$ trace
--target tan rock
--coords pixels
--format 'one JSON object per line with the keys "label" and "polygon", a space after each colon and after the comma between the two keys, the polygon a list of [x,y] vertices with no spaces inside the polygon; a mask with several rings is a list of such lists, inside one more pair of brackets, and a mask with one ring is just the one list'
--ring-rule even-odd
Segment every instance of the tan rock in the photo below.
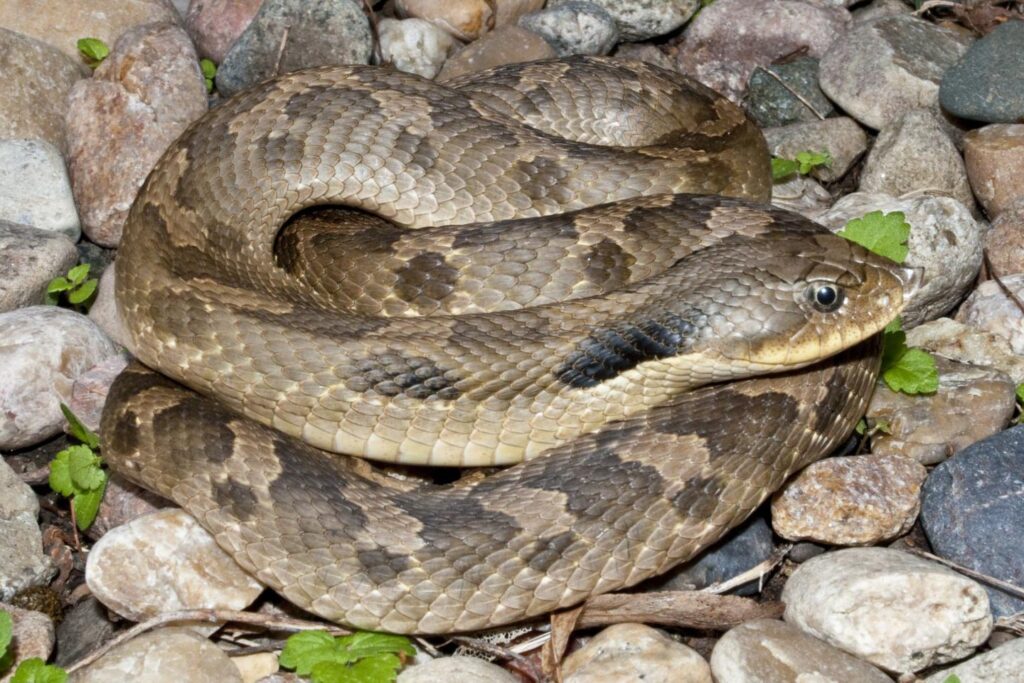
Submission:
{"label": "tan rock", "polygon": [[113,341],[130,350],[131,346],[131,339],[117,309],[114,293],[116,281],[116,262],[105,270],[100,278],[95,299],[88,313],[88,317],[100,327]]}
{"label": "tan rock", "polygon": [[1024,356],[1014,354],[1007,339],[995,333],[975,328],[949,318],[939,318],[911,329],[907,333],[908,346],[921,348],[949,359],[965,364],[991,367],[1009,376],[1015,384],[1024,383]]}
{"label": "tan rock", "polygon": [[812,151],[826,151],[832,156],[832,164],[825,166],[820,166],[812,170],[810,175],[824,182],[833,181],[843,176],[867,148],[867,137],[864,131],[851,117],[832,117],[820,121],[804,122],[765,129],[764,133],[772,156],[793,159],[799,152]]}
{"label": "tan rock", "polygon": [[951,676],[955,676],[963,683],[1008,683],[1021,677],[1024,667],[1024,638],[1016,638],[989,651],[975,656],[950,668],[945,669],[926,678],[922,683],[946,683]]}
{"label": "tan rock", "polygon": [[[514,23],[520,16],[539,9],[544,6],[544,0],[505,0],[495,3],[484,0],[397,0],[396,8],[400,16],[420,18],[436,25],[462,41],[472,41],[479,38],[490,30]],[[492,7],[496,9],[496,13],[492,12]]]}
{"label": "tan rock", "polygon": [[[67,101],[69,91],[76,81],[88,75],[88,69],[59,50],[46,43],[0,28],[0,78],[5,84],[4,95],[0,100],[0,138],[37,138],[48,142],[61,150],[65,150],[64,121],[68,106]],[[19,3],[0,3],[0,17],[7,11]],[[7,25],[0,18],[0,25]]]}
{"label": "tan rock", "polygon": [[449,80],[459,76],[506,64],[549,58],[556,56],[553,48],[541,37],[515,25],[508,25],[487,34],[482,38],[472,43],[447,60],[437,77],[438,81]]}
{"label": "tan rock", "polygon": [[398,20],[383,17],[378,23],[378,33],[381,52],[385,61],[392,63],[398,70],[416,74],[429,78],[435,77],[452,51],[458,43],[448,32],[425,20],[414,18]]}
{"label": "tan rock", "polygon": [[433,683],[441,681],[448,683],[470,682],[477,683],[520,683],[518,677],[497,665],[474,657],[461,656],[435,658],[406,668],[398,674],[396,683]]}
{"label": "tan rock", "polygon": [[872,453],[905,457],[924,464],[936,464],[975,442],[992,435],[1005,428],[1013,414],[1015,402],[1013,380],[997,370],[961,364],[941,357],[936,359],[939,376],[939,390],[933,395],[910,395],[892,391],[882,382],[877,386],[867,412],[869,418],[886,423],[891,433],[877,432],[872,438]]}
{"label": "tan rock", "polygon": [[777,494],[772,503],[772,525],[776,533],[791,541],[807,540],[834,545],[870,545],[900,536],[912,528],[920,509],[920,491],[927,474],[923,466],[903,456],[863,456],[835,457],[814,463],[806,468]]}
{"label": "tan rock", "polygon": [[580,649],[567,657],[562,665],[562,683],[614,683],[620,681],[644,681],[648,683],[712,683],[711,671],[707,662],[694,650],[668,637],[662,632],[642,624],[624,623],[605,628]]}
{"label": "tan rock", "polygon": [[891,679],[874,667],[784,622],[764,619],[748,622],[734,628],[723,635],[716,644],[710,660],[716,683],[852,683],[890,683]]}
{"label": "tan rock", "polygon": [[243,683],[254,683],[277,672],[279,667],[277,652],[261,652],[231,658],[232,663],[236,666],[242,679]]}
{"label": "tan rock", "polygon": [[180,15],[169,0],[60,0],[15,0],[10,2],[0,2],[0,26],[30,36],[55,47],[63,52],[77,63],[81,61],[76,42],[83,37],[98,38],[111,47],[126,30],[145,24],[164,21],[180,23]]}
{"label": "tan rock", "polygon": [[984,237],[984,244],[989,263],[999,277],[1024,273],[1024,198],[1017,200],[998,214]]}
{"label": "tan rock", "polygon": [[962,305],[956,316],[957,320],[978,329],[994,333],[1009,341],[1010,347],[1015,354],[1024,355],[1024,314],[1018,306],[1016,301],[1010,298],[1003,289],[1003,285],[1014,294],[1017,300],[1024,296],[1024,274],[1000,277],[1001,285],[993,280],[986,281],[977,287]]}
{"label": "tan rock", "polygon": [[994,218],[1016,201],[1024,197],[1024,124],[994,124],[972,131],[964,136],[964,155],[968,177],[974,193],[990,217]]}
{"label": "tan rock", "polygon": [[[128,619],[140,621],[159,613],[184,609],[220,608],[244,609],[262,592],[262,586],[242,570],[187,513],[175,508],[163,510],[141,517],[109,532],[92,547],[86,566],[86,581],[95,596],[106,606]],[[211,632],[216,628],[203,625],[196,630]]]}
{"label": "tan rock", "polygon": [[90,665],[78,671],[69,679],[69,683],[111,683],[115,681],[129,681],[139,683],[243,683],[239,671],[223,651],[205,638],[183,628],[168,628],[144,634],[115,648]]}
{"label": "tan rock", "polygon": [[68,163],[74,192],[85,232],[93,242],[105,246],[117,246],[128,211],[143,181],[169,144],[194,120],[205,112],[207,105],[205,86],[191,41],[180,27],[166,23],[145,26],[128,32],[114,45],[110,57],[97,69],[94,79],[77,83],[70,94],[67,126],[69,154]]}
{"label": "tan rock", "polygon": [[10,683],[18,664],[28,659],[37,658],[46,661],[51,653],[55,642],[54,624],[49,617],[38,611],[23,609],[0,602],[0,612],[5,612],[11,615],[13,623],[12,636],[9,650],[13,655],[10,672],[0,673],[0,683]]}
{"label": "tan rock", "polygon": [[64,274],[78,262],[78,253],[73,242],[65,235],[0,220],[0,251],[3,255],[0,265],[0,313],[42,302],[49,282],[54,278]]}

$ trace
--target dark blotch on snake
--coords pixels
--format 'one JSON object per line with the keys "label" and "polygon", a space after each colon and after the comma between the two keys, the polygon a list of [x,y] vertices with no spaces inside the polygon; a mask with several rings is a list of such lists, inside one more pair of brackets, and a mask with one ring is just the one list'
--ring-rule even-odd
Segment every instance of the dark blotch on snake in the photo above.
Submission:
{"label": "dark blotch on snake", "polygon": [[636,261],[635,257],[623,249],[620,245],[609,239],[604,239],[591,247],[584,257],[585,266],[583,272],[586,278],[591,282],[602,285],[607,288],[613,288],[618,287],[629,281],[630,269]]}
{"label": "dark blotch on snake", "polygon": [[561,183],[569,174],[560,160],[539,156],[529,161],[523,160],[517,162],[517,169],[526,176],[527,180],[521,186],[523,193],[533,200],[541,200],[563,191],[559,188]]}
{"label": "dark blotch on snake", "polygon": [[212,499],[220,501],[230,507],[231,513],[244,523],[259,518],[261,511],[261,506],[255,494],[250,487],[229,477],[226,481],[212,481],[210,485]]}
{"label": "dark blotch on snake", "polygon": [[370,580],[378,584],[394,580],[398,575],[414,566],[410,556],[406,554],[393,553],[383,548],[377,547],[371,550],[356,550],[355,555],[357,560],[363,568]]}
{"label": "dark blotch on snake", "polygon": [[696,333],[697,329],[691,322],[675,314],[668,314],[661,320],[648,320],[635,324],[624,324],[614,327],[594,330],[555,370],[555,375],[562,383],[577,388],[588,388],[615,377],[643,362],[670,357],[686,349],[690,338]]}
{"label": "dark blotch on snake", "polygon": [[533,552],[527,563],[530,568],[541,573],[547,572],[553,564],[564,557],[568,549],[581,539],[572,529],[551,536],[538,538],[534,545]]}
{"label": "dark blotch on snake", "polygon": [[425,357],[407,357],[394,353],[386,353],[361,360],[355,363],[355,374],[346,380],[346,387],[354,391],[362,392],[373,390],[384,396],[396,396],[403,394],[411,398],[423,400],[434,398],[444,400],[453,400],[461,394],[454,385],[457,380],[453,373],[438,366],[430,359]]}
{"label": "dark blotch on snake", "polygon": [[444,255],[436,252],[424,252],[407,261],[396,273],[397,279],[395,286],[395,292],[402,300],[414,305],[418,302],[425,306],[441,301],[450,294],[458,280],[459,272],[446,263]]}
{"label": "dark blotch on snake", "polygon": [[217,463],[224,463],[232,457],[235,443],[235,434],[224,419],[224,414],[220,411],[210,411],[211,401],[196,395],[179,399],[172,405],[154,414],[153,419],[153,432],[159,434],[163,433],[172,434],[176,430],[187,429],[189,434],[202,444],[201,453],[195,452],[195,444],[190,441],[172,442],[165,444],[169,455],[174,461],[189,462],[200,458]]}
{"label": "dark blotch on snake", "polygon": [[696,475],[687,480],[680,491],[672,499],[673,506],[687,517],[697,519],[710,519],[720,504],[721,495],[727,486],[721,477]]}

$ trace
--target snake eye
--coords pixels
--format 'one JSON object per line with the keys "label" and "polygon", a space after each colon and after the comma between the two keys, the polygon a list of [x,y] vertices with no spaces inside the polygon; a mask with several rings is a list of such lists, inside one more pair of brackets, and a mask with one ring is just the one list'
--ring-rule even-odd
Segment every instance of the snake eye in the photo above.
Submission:
{"label": "snake eye", "polygon": [[808,296],[815,308],[823,312],[831,312],[837,310],[842,304],[844,300],[844,295],[842,289],[832,284],[826,284],[814,283],[807,290]]}

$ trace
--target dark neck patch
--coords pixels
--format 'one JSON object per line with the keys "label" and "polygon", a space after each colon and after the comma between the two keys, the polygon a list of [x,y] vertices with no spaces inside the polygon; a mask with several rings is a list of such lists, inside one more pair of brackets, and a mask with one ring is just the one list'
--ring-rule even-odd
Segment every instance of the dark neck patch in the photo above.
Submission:
{"label": "dark neck patch", "polygon": [[637,324],[630,323],[596,330],[578,344],[576,349],[554,371],[556,376],[562,383],[575,388],[589,388],[613,378],[645,361],[661,359],[675,355],[689,346],[698,328],[688,320],[674,314],[670,314],[659,320],[647,320]]}

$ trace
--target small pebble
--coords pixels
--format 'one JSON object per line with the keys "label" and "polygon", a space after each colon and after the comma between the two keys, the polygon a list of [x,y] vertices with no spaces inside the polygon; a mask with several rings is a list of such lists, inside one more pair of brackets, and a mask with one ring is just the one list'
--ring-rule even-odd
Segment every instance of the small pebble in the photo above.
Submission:
{"label": "small pebble", "polygon": [[940,103],[945,110],[958,117],[989,123],[1012,123],[1024,121],[1024,21],[1016,20],[1003,23],[995,27],[990,33],[974,43],[961,59],[944,73],[939,93]]}
{"label": "small pebble", "polygon": [[398,70],[423,76],[434,79],[456,44],[455,39],[448,33],[429,22],[422,19],[412,18],[401,20],[382,18],[378,24],[378,31],[381,51],[385,60],[392,63]]}
{"label": "small pebble", "polygon": [[963,148],[966,168],[970,184],[978,200],[991,218],[996,218],[1004,210],[1024,198],[1024,124],[993,124],[970,132],[964,136]]}
{"label": "small pebble", "polygon": [[818,121],[812,121],[765,129],[764,133],[772,155],[782,158],[793,159],[801,152],[828,152],[831,157],[831,164],[818,166],[811,170],[810,176],[824,182],[831,182],[842,178],[867,148],[867,137],[863,129],[850,117],[834,117]]}
{"label": "small pebble", "polygon": [[49,282],[54,278],[65,274],[78,261],[78,254],[73,243],[66,235],[15,224],[0,220],[0,252],[4,257],[0,264],[0,313],[22,307],[42,303]]}
{"label": "small pebble", "polygon": [[1000,371],[982,367],[976,367],[937,357],[936,362],[939,378],[939,389],[932,395],[910,395],[890,390],[883,382],[879,382],[867,410],[867,417],[887,426],[888,432],[880,431],[872,437],[872,453],[888,455],[929,465],[942,462],[967,446],[1002,430],[1006,427],[1015,410],[1015,382]]}
{"label": "small pebble", "polygon": [[352,0],[321,0],[315,3],[302,0],[265,0],[256,15],[234,43],[219,66],[215,79],[217,88],[222,95],[229,96],[275,75],[310,67],[341,64],[368,64],[372,53],[373,38],[369,22],[360,5]]}
{"label": "small pebble", "polygon": [[57,641],[59,645],[55,662],[59,666],[66,667],[93,651],[114,636],[115,626],[108,617],[106,608],[92,596],[87,596],[67,611],[62,621],[57,627]]}
{"label": "small pebble", "polygon": [[817,217],[817,221],[834,231],[840,230],[850,221],[875,211],[904,213],[906,221],[911,225],[907,265],[924,268],[924,283],[901,315],[905,330],[942,315],[957,305],[971,288],[982,262],[981,236],[982,228],[964,205],[952,198],[927,196],[896,198],[883,194],[853,193],[842,198],[830,209]]}
{"label": "small pebble", "polygon": [[957,315],[957,320],[979,330],[991,332],[1009,341],[1011,350],[1017,355],[1024,356],[1024,311],[1021,311],[1016,302],[1007,295],[1002,286],[1010,290],[1018,299],[1024,296],[1024,274],[1000,277],[1001,285],[993,279],[980,284],[962,305]]}
{"label": "small pebble", "polygon": [[942,124],[930,110],[914,108],[883,128],[867,158],[860,177],[859,190],[863,192],[880,193],[896,196],[919,193],[950,196],[969,208],[974,207],[974,198],[961,155]]}
{"label": "small pebble", "polygon": [[991,227],[984,236],[984,244],[989,263],[998,276],[1024,273],[1024,198],[1020,198],[1002,211],[992,222]]}
{"label": "small pebble", "polygon": [[[922,524],[935,553],[958,564],[1017,586],[1024,585],[1024,486],[1021,474],[1024,470],[1024,426],[1018,426],[974,444],[934,469],[925,484],[922,499]],[[986,586],[995,616],[1004,616],[1024,611],[1024,599],[1003,592],[993,586]]]}
{"label": "small pebble", "polygon": [[939,83],[943,73],[966,52],[971,40],[958,33],[914,16],[907,15],[886,17],[858,24],[829,47],[821,60],[819,76],[822,89],[841,108],[866,126],[875,129],[882,129],[895,122],[908,111],[924,107],[937,111]]}
{"label": "small pebble", "polygon": [[604,55],[609,53],[615,46],[619,38],[618,26],[613,16],[601,7],[591,2],[582,2],[574,1],[555,6],[539,12],[523,16],[519,21],[520,26],[541,36],[551,45],[558,56],[581,55]]}
{"label": "small pebble", "polygon": [[696,651],[668,637],[662,632],[642,624],[623,623],[607,627],[591,639],[580,649],[569,655],[562,663],[562,683],[616,683],[622,681],[644,681],[648,683],[712,683],[711,667]]}
{"label": "small pebble", "polygon": [[6,612],[12,617],[13,627],[8,651],[13,653],[9,671],[0,667],[0,683],[8,683],[20,663],[31,658],[48,659],[53,649],[55,640],[54,625],[51,619],[43,613],[34,610],[22,609],[16,606],[0,602],[0,612]]}
{"label": "small pebble", "polygon": [[96,296],[88,312],[88,317],[114,342],[124,347],[130,351],[132,347],[131,338],[117,308],[115,297],[116,266],[107,269],[100,278]]}
{"label": "small pebble", "polygon": [[230,48],[248,26],[259,9],[263,0],[191,0],[185,19],[185,27],[195,44],[197,53],[201,57],[208,58],[220,65]]}
{"label": "small pebble", "polygon": [[1024,357],[1013,353],[1006,338],[994,333],[965,325],[960,322],[947,318],[939,318],[911,329],[907,333],[907,346],[921,348],[952,360],[971,365],[986,366],[999,371],[1010,377],[1015,384],[1024,383]]}
{"label": "small pebble", "polygon": [[784,587],[782,600],[786,605],[785,620],[803,631],[888,671],[907,673],[967,657],[986,641],[993,628],[992,615],[984,588],[974,581],[946,567],[899,550],[872,547],[844,549],[823,554],[798,566]]}
{"label": "small pebble", "polygon": [[892,539],[906,533],[913,525],[918,516],[920,488],[926,477],[926,468],[909,459],[897,456],[866,455],[830,458],[811,464],[783,487],[774,497],[771,507],[773,528],[780,536],[793,541],[809,540],[830,545],[870,545]]}
{"label": "small pebble", "polygon": [[764,619],[747,622],[728,631],[716,643],[710,661],[715,683],[890,683],[891,679],[874,667],[784,622]]}
{"label": "small pebble", "polygon": [[34,306],[0,314],[0,338],[5,341],[0,347],[0,434],[0,449],[24,448],[35,445],[59,433],[65,421],[59,403],[70,403],[72,386],[77,377],[98,363],[117,354],[117,349],[95,324],[83,315],[56,306]]}
{"label": "small pebble", "polygon": [[716,0],[704,7],[684,33],[676,51],[678,70],[693,77],[736,102],[742,99],[749,80],[756,67],[767,67],[784,57],[802,52],[811,57],[821,58],[837,38],[845,33],[851,21],[849,12],[843,8],[829,7],[800,0]]}
{"label": "small pebble", "polygon": [[218,647],[203,637],[184,628],[164,628],[141,635],[118,646],[93,663],[75,673],[68,683],[111,683],[115,681],[129,681],[136,683],[243,683],[240,673],[229,657]]}
{"label": "small pebble", "polygon": [[834,108],[818,85],[818,58],[804,57],[790,62],[756,67],[750,77],[745,102],[747,112],[761,127],[773,127],[804,122],[826,122],[834,119],[824,118],[834,114]]}
{"label": "small pebble", "polygon": [[429,660],[423,663],[407,667],[399,673],[396,683],[436,683],[440,681],[447,683],[520,683],[520,679],[506,670],[496,665],[474,657],[445,657]]}
{"label": "small pebble", "polygon": [[1010,683],[1019,680],[1024,669],[1024,638],[1016,638],[989,651],[975,656],[954,666],[936,673],[924,679],[923,683],[946,683],[951,676],[955,676],[963,683]]}
{"label": "small pebble", "polygon": [[[141,517],[110,531],[92,547],[86,567],[86,581],[93,594],[105,605],[125,618],[139,622],[158,613],[185,609],[245,609],[262,591],[262,586],[241,569],[188,514],[178,509],[166,509]],[[195,630],[207,633],[217,630],[215,626],[200,625]]]}
{"label": "small pebble", "polygon": [[33,490],[19,478],[4,459],[0,458],[0,546],[0,601],[8,601],[19,591],[32,586],[44,585],[54,573],[55,569],[49,557],[42,553],[42,537],[37,521],[40,506]]}
{"label": "small pebble", "polygon": [[[671,32],[689,20],[699,7],[699,0],[590,0],[590,2],[606,10],[616,21],[623,40],[636,42],[650,39]],[[548,7],[553,8],[572,3],[577,0],[549,0]]]}
{"label": "small pebble", "polygon": [[73,241],[77,241],[80,235],[79,219],[64,161],[59,150],[51,144],[41,140],[0,140],[0,220],[25,225],[42,230],[63,233]]}

